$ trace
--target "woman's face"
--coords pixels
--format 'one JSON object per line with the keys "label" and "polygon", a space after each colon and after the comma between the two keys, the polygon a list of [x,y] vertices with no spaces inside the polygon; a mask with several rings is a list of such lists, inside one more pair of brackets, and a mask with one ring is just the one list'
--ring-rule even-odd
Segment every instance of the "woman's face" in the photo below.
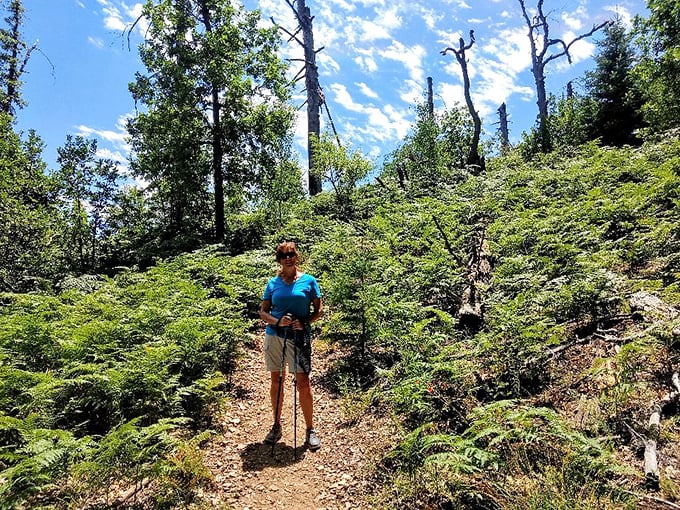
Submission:
{"label": "woman's face", "polygon": [[279,262],[283,267],[289,267],[297,265],[298,260],[297,253],[293,250],[284,252],[280,252],[278,256]]}

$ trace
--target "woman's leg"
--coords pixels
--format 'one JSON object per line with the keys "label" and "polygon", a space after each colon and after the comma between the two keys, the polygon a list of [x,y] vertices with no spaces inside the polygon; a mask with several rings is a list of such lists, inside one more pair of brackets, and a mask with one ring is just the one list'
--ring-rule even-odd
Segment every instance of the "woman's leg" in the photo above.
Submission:
{"label": "woman's leg", "polygon": [[297,387],[299,394],[300,405],[302,409],[307,429],[313,428],[313,397],[310,384],[309,375],[302,372],[298,372],[296,377],[297,381]]}

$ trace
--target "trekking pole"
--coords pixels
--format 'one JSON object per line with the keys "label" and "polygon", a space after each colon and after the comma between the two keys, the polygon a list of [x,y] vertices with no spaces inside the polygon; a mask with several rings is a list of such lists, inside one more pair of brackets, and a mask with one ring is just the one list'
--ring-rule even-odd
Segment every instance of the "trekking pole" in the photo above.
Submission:
{"label": "trekking pole", "polygon": [[293,393],[293,400],[294,410],[293,414],[294,422],[294,460],[297,460],[297,370],[298,366],[297,353],[297,332],[293,330],[293,342],[294,358]]}
{"label": "trekking pole", "polygon": [[[282,352],[278,382],[277,395],[277,399],[275,409],[275,424],[279,420],[279,416],[281,400],[282,389],[283,375],[285,366],[286,348],[286,337],[283,341]],[[271,453],[273,454],[276,441],[272,443]],[[287,332],[284,336],[287,337]]]}

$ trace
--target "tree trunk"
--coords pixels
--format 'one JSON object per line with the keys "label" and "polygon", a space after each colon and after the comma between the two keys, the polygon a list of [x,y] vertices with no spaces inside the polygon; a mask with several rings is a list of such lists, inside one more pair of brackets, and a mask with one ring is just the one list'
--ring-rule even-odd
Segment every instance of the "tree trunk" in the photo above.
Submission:
{"label": "tree trunk", "polygon": [[[211,88],[212,114],[212,123],[211,130],[212,138],[211,142],[212,150],[212,167],[214,191],[215,237],[216,242],[224,242],[225,232],[224,188],[224,176],[222,168],[224,154],[223,145],[223,137],[221,121],[221,106],[219,98],[219,88],[213,84]],[[212,24],[209,10],[204,0],[200,2],[203,21],[207,33],[212,32]]]}
{"label": "tree trunk", "polygon": [[5,42],[8,54],[0,56],[6,58],[6,77],[4,97],[0,97],[0,111],[8,114],[14,116],[16,112],[16,108],[22,105],[21,99],[19,93],[20,79],[22,72],[20,63],[22,43],[20,37],[20,30],[23,18],[23,9],[20,0],[12,0],[8,6],[9,16],[6,20],[11,24],[8,31],[9,35],[9,40]]}
{"label": "tree trunk", "polygon": [[465,51],[471,48],[475,41],[474,35],[474,31],[470,29],[470,43],[466,46],[462,38],[459,39],[459,49],[447,48],[440,53],[445,55],[448,51],[452,51],[460,65],[463,77],[464,87],[464,94],[468,110],[473,120],[474,126],[473,138],[471,142],[470,150],[467,159],[466,164],[477,169],[474,173],[478,173],[484,170],[485,166],[484,160],[479,154],[479,143],[481,131],[481,120],[477,111],[475,110],[470,91],[470,82]]}
{"label": "tree trunk", "polygon": [[434,116],[433,90],[433,81],[432,77],[427,77],[427,98],[428,114],[431,120]]}
{"label": "tree trunk", "polygon": [[502,103],[498,109],[499,115],[500,130],[501,138],[501,148],[506,150],[509,146],[509,134],[507,112],[507,108],[506,103]]}
{"label": "tree trunk", "polygon": [[318,68],[316,64],[316,53],[314,49],[313,26],[313,19],[309,9],[305,4],[305,0],[297,0],[297,14],[302,29],[305,63],[305,82],[307,93],[308,146],[308,168],[309,174],[308,183],[310,196],[313,196],[321,192],[321,179],[314,174],[315,163],[314,152],[314,139],[318,140],[320,136],[320,101],[318,75]]}
{"label": "tree trunk", "polygon": [[537,104],[539,113],[538,118],[538,127],[541,151],[545,153],[549,152],[552,148],[552,140],[548,122],[549,116],[548,102],[545,83],[544,67],[535,58],[532,67],[532,71],[535,81],[537,93]]}
{"label": "tree trunk", "polygon": [[479,293],[479,289],[491,280],[491,273],[490,252],[485,232],[481,231],[477,237],[473,238],[468,266],[468,270],[467,277],[468,283],[461,297],[461,305],[458,313],[460,326],[478,329],[483,321],[483,317],[482,302]]}
{"label": "tree trunk", "polygon": [[[532,72],[535,82],[537,95],[538,117],[538,130],[539,142],[542,152],[549,152],[552,148],[552,140],[548,122],[549,118],[548,102],[545,83],[545,67],[547,63],[563,56],[567,56],[568,62],[572,62],[569,49],[574,43],[591,35],[609,24],[609,20],[593,27],[591,30],[574,38],[568,43],[558,38],[550,38],[549,33],[549,25],[546,16],[543,11],[544,0],[537,0],[537,13],[530,19],[527,12],[524,0],[518,0],[520,5],[525,23],[528,29],[528,35],[530,42],[532,65]],[[548,51],[555,45],[562,49],[548,56]]]}

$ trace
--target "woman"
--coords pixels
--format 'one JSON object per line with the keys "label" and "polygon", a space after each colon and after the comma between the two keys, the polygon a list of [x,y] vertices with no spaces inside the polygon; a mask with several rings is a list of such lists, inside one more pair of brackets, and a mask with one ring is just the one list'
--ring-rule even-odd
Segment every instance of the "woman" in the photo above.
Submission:
{"label": "woman", "polygon": [[282,431],[280,419],[284,391],[282,381],[285,375],[285,367],[282,362],[285,342],[285,358],[290,370],[296,373],[297,390],[307,429],[306,444],[310,450],[317,450],[320,446],[320,438],[313,425],[313,399],[310,385],[309,374],[311,358],[310,324],[320,318],[322,314],[321,294],[316,278],[299,270],[299,254],[294,242],[283,242],[276,248],[276,259],[280,266],[277,276],[270,279],[266,286],[259,315],[266,324],[264,347],[265,362],[271,378],[270,395],[274,424],[263,442],[274,445],[282,436]]}

